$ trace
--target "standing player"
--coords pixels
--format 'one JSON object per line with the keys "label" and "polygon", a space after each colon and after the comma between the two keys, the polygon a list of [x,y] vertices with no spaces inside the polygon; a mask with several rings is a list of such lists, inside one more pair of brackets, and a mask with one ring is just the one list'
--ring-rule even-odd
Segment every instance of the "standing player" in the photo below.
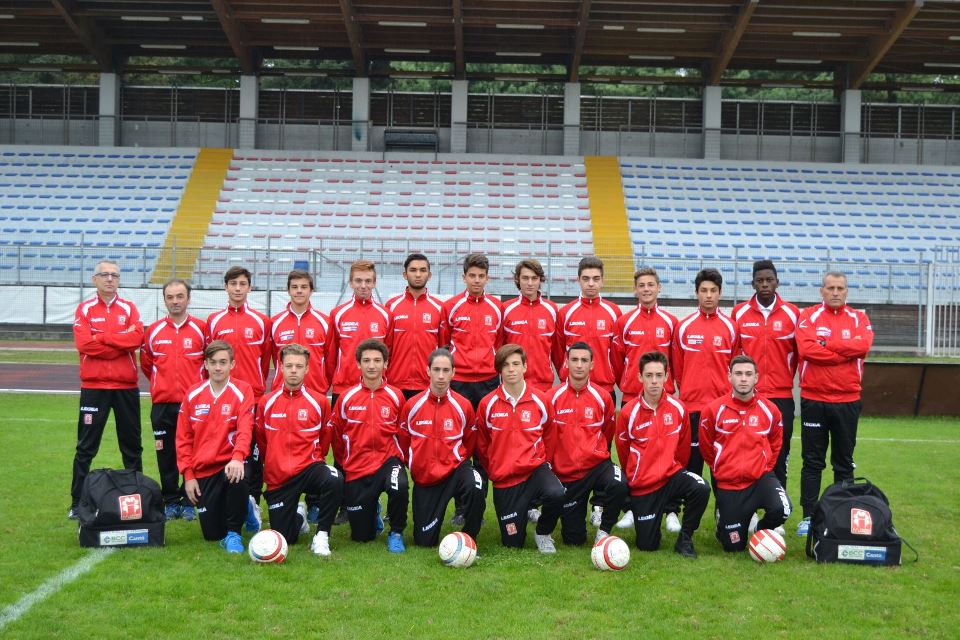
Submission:
{"label": "standing player", "polygon": [[202,381],[207,331],[206,323],[188,314],[191,288],[188,283],[180,279],[171,279],[162,288],[163,300],[169,315],[156,321],[145,331],[140,353],[140,367],[149,381],[152,404],[151,417],[166,520],[181,518],[192,522],[196,516],[195,508],[185,498],[177,466],[175,442],[179,410],[187,389]]}
{"label": "standing player", "polygon": [[405,402],[400,419],[401,448],[406,451],[411,475],[414,481],[413,496],[414,542],[417,546],[435,546],[439,543],[444,514],[451,498],[458,496],[464,507],[464,532],[476,540],[485,507],[486,481],[470,464],[475,435],[474,412],[468,400],[449,388],[454,372],[453,355],[447,349],[437,349],[428,356],[427,365],[429,388]]}
{"label": "standing player", "polygon": [[346,390],[356,385],[361,373],[356,364],[355,354],[357,345],[369,338],[385,342],[390,334],[389,315],[386,309],[372,298],[376,283],[376,272],[374,263],[364,260],[357,260],[350,267],[349,284],[353,292],[352,298],[331,310],[329,331],[327,342],[329,355],[326,360],[326,374],[332,385],[332,403],[336,403],[338,396]]}
{"label": "standing player", "polygon": [[316,533],[311,544],[311,550],[319,557],[330,557],[329,536],[332,523],[343,494],[343,479],[338,471],[324,462],[330,444],[329,405],[325,394],[314,391],[303,384],[309,376],[310,350],[298,344],[289,344],[280,349],[279,374],[283,381],[282,387],[264,396],[259,402],[254,433],[264,463],[265,496],[268,506],[271,528],[282,534],[289,544],[295,544],[300,534],[309,532],[305,503],[297,503],[303,493],[316,496],[319,513]]}
{"label": "standing player", "polygon": [[553,411],[546,396],[525,383],[526,357],[521,346],[507,343],[497,350],[494,364],[503,384],[482,400],[477,412],[477,454],[486,469],[493,484],[493,500],[500,528],[502,545],[509,547],[523,547],[526,537],[527,513],[535,504],[543,504],[542,513],[536,524],[535,542],[540,553],[556,553],[556,547],[551,535],[561,514],[565,493],[563,486],[549,466],[554,452],[548,449],[554,440],[549,434],[553,426]]}
{"label": "standing player", "polygon": [[463,279],[466,285],[465,292],[447,299],[443,306],[447,316],[450,350],[455,356],[458,364],[451,387],[469,400],[475,409],[483,398],[498,386],[498,377],[492,361],[502,342],[502,302],[484,292],[489,278],[489,260],[484,254],[472,253],[466,256],[463,265]]}
{"label": "standing player", "polygon": [[[700,452],[698,434],[701,410],[712,400],[727,393],[729,389],[728,366],[738,348],[736,330],[733,320],[718,309],[722,291],[722,276],[716,269],[702,269],[695,278],[695,290],[699,308],[680,322],[672,347],[674,378],[679,387],[680,397],[689,413],[691,434],[691,455],[686,468],[702,478],[703,472],[703,459]],[[667,531],[679,532],[681,527],[674,505],[669,505],[666,521]]]}
{"label": "standing player", "polygon": [[555,378],[551,360],[553,353],[556,349],[558,308],[554,302],[543,298],[540,290],[545,278],[545,272],[539,261],[532,259],[526,259],[519,262],[514,269],[514,282],[520,292],[518,297],[505,303],[503,312],[504,342],[517,344],[523,347],[528,359],[528,367],[527,382],[540,391],[547,392],[553,387]]}
{"label": "standing player", "polygon": [[779,283],[777,271],[771,260],[759,260],[753,263],[752,285],[756,293],[748,300],[734,307],[732,316],[737,328],[739,343],[743,353],[751,357],[763,373],[757,385],[757,392],[774,403],[780,411],[783,422],[783,442],[774,471],[783,489],[787,488],[787,471],[795,410],[793,384],[798,362],[796,333],[799,311],[796,306],[782,299],[777,293]]}
{"label": "standing player", "polygon": [[601,291],[603,286],[604,266],[602,261],[595,257],[584,257],[578,265],[578,281],[581,293],[578,299],[568,302],[560,311],[558,322],[559,336],[554,354],[554,363],[558,370],[560,379],[566,380],[565,351],[573,342],[583,341],[591,347],[594,355],[594,368],[591,377],[592,383],[613,396],[615,384],[619,376],[619,364],[614,360],[611,351],[615,325],[622,312],[617,305],[602,298]]}
{"label": "standing player", "polygon": [[652,351],[642,355],[638,363],[642,388],[642,394],[624,406],[619,415],[616,433],[616,446],[630,489],[631,512],[635,514],[636,548],[647,551],[659,550],[661,539],[660,524],[666,508],[671,504],[684,503],[684,519],[673,550],[687,558],[697,558],[692,539],[708,502],[710,490],[702,477],[685,469],[691,450],[689,444],[691,433],[684,405],[666,392],[669,373],[667,356],[659,351]]}
{"label": "standing player", "polygon": [[729,380],[732,390],[711,402],[703,409],[700,426],[700,449],[715,482],[718,514],[716,536],[725,551],[743,551],[748,545],[750,516],[762,508],[764,515],[756,529],[775,529],[785,522],[791,511],[789,499],[773,472],[782,442],[782,421],[776,405],[755,393],[758,377],[757,366],[749,356],[739,355],[732,359],[729,368]]}
{"label": "standing player", "polygon": [[76,309],[73,330],[75,344],[80,357],[80,393],[76,451],[73,464],[69,519],[76,519],[81,490],[93,459],[97,455],[110,410],[114,412],[118,443],[125,469],[142,470],[142,449],[139,392],[137,387],[138,377],[135,355],[143,339],[143,327],[138,310],[133,303],[118,296],[120,269],[116,261],[102,260],[96,264],[92,280],[97,292],[95,296],[81,303]]}
{"label": "standing player", "polygon": [[873,332],[869,319],[863,311],[853,309],[846,304],[848,292],[846,276],[838,271],[824,274],[821,290],[822,304],[807,308],[801,314],[797,332],[797,340],[800,358],[801,422],[802,467],[801,472],[801,502],[803,517],[796,534],[804,537],[808,533],[810,516],[819,497],[822,472],[825,467],[827,446],[831,446],[831,464],[834,474],[834,482],[852,478],[855,465],[853,458],[861,404],[861,384],[864,359],[872,346]]}
{"label": "standing player", "polygon": [[407,282],[405,292],[390,299],[385,305],[390,315],[391,332],[387,343],[392,356],[388,373],[392,385],[400,388],[407,399],[416,395],[428,386],[429,380],[423,364],[434,350],[438,348],[445,332],[445,319],[441,302],[427,291],[427,284],[431,276],[429,260],[422,253],[412,253],[405,259],[403,276]]}
{"label": "standing player", "polygon": [[[221,311],[210,314],[207,319],[209,337],[211,341],[223,340],[232,346],[237,372],[231,377],[249,383],[254,395],[254,404],[262,396],[265,390],[271,355],[270,330],[270,320],[266,315],[250,307],[247,300],[252,287],[252,277],[250,271],[240,266],[232,266],[223,276],[229,304]],[[258,531],[261,525],[261,511],[259,501],[262,490],[262,467],[255,446],[249,460],[246,476],[250,492],[250,497],[246,528],[250,532]]]}
{"label": "standing player", "polygon": [[294,269],[287,275],[287,290],[290,300],[285,309],[271,318],[271,345],[275,374],[272,386],[274,390],[278,389],[285,383],[281,374],[280,350],[288,344],[299,344],[309,351],[311,364],[308,368],[305,384],[307,388],[318,394],[326,395],[329,385],[325,368],[327,335],[329,331],[329,318],[311,305],[310,298],[315,289],[313,277],[306,270]]}
{"label": "standing player", "polygon": [[249,383],[230,378],[236,364],[232,347],[223,340],[210,342],[204,352],[204,363],[209,379],[190,388],[181,404],[176,435],[177,464],[186,481],[184,487],[187,498],[197,507],[202,534],[205,540],[217,540],[228,553],[243,553],[244,547],[240,534],[240,528],[248,511],[249,499],[247,485],[243,482],[245,474],[244,460],[250,455],[255,405],[254,395]]}
{"label": "standing player", "polygon": [[585,342],[575,342],[568,348],[566,358],[567,380],[551,391],[550,398],[554,416],[553,428],[547,432],[548,446],[553,452],[551,461],[554,472],[565,488],[564,510],[561,516],[562,536],[564,544],[581,545],[586,541],[586,517],[589,495],[593,492],[603,514],[596,535],[596,540],[612,530],[629,492],[620,467],[611,463],[610,448],[615,426],[615,406],[609,393],[591,383],[590,377],[593,366],[593,352]]}
{"label": "standing player", "polygon": [[388,349],[380,340],[366,339],[355,347],[355,359],[361,374],[361,382],[344,391],[337,400],[332,420],[333,453],[345,472],[344,502],[351,528],[351,539],[362,542],[372,541],[383,529],[379,500],[380,493],[387,493],[387,509],[391,530],[387,538],[387,549],[392,553],[404,553],[403,531],[406,527],[408,499],[408,482],[399,441],[399,417],[403,401],[401,390],[386,384],[383,374],[388,362]]}

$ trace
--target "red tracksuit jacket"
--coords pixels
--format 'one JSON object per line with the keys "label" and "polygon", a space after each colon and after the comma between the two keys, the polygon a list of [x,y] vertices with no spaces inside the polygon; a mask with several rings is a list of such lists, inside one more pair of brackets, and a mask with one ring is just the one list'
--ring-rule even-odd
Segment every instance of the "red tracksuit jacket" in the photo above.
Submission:
{"label": "red tracksuit jacket", "polygon": [[430,384],[426,372],[428,355],[440,345],[446,330],[446,322],[442,304],[440,300],[426,292],[415,298],[408,289],[404,293],[391,298],[385,305],[390,315],[391,327],[388,344],[390,351],[389,373],[391,384],[401,389],[410,390],[424,389]]}
{"label": "red tracksuit jacket", "polygon": [[522,295],[505,303],[503,314],[503,343],[513,343],[523,347],[527,357],[527,371],[525,377],[527,383],[542,391],[547,392],[553,387],[555,378],[552,363],[552,355],[559,347],[556,343],[558,339],[557,330],[558,309],[556,304],[538,294],[537,298],[531,302]]}
{"label": "red tracksuit jacket", "polygon": [[610,459],[610,444],[613,438],[615,422],[615,407],[610,394],[589,382],[578,392],[567,381],[551,390],[549,395],[554,416],[553,427],[547,434],[550,444],[549,449],[553,451],[552,467],[559,480],[565,484],[581,479],[600,463]]}
{"label": "red tracksuit jacket", "polygon": [[454,381],[475,382],[488,380],[497,375],[494,365],[494,358],[496,351],[502,344],[502,303],[497,299],[487,294],[477,297],[471,296],[465,291],[446,300],[443,305],[447,319],[447,334],[445,342],[451,344],[451,350],[455,357],[455,370]]}
{"label": "red tracksuit jacket", "polygon": [[680,396],[687,410],[691,412],[700,412],[710,401],[729,392],[728,365],[738,349],[736,328],[732,320],[720,311],[707,315],[698,310],[681,321],[677,333],[674,338],[672,363],[674,371],[674,378],[679,386]]}
{"label": "red tracksuit jacket", "polygon": [[741,351],[756,361],[759,378],[755,391],[768,398],[792,398],[793,383],[798,363],[796,334],[799,312],[797,307],[777,296],[771,313],[765,318],[755,296],[733,308],[732,317],[736,325]]}
{"label": "red tracksuit jacket", "polygon": [[361,383],[348,389],[338,397],[331,421],[332,429],[332,442],[335,459],[343,468],[347,482],[373,475],[391,456],[404,460],[404,453],[399,444],[399,416],[404,401],[400,390],[384,383],[375,390],[370,390]]}
{"label": "red tracksuit jacket", "polygon": [[[646,309],[639,305],[634,309],[624,313],[617,319],[613,340],[613,358],[623,370],[617,384],[627,401],[641,394],[643,389],[639,379],[639,360],[643,354],[653,351],[659,351],[668,357],[668,361],[672,359],[672,344],[679,322],[676,317],[656,305],[650,309]],[[673,394],[675,389],[672,363],[670,364],[664,389],[667,394]]]}
{"label": "red tracksuit jacket", "polygon": [[143,327],[138,310],[133,303],[117,296],[109,303],[104,302],[98,294],[77,306],[73,330],[75,343],[80,359],[79,369],[82,388],[97,389],[126,389],[138,387],[138,375],[135,354],[143,339]]}
{"label": "red tracksuit jacket", "polygon": [[329,425],[330,406],[326,396],[303,387],[295,391],[289,391],[285,387],[266,394],[258,403],[254,433],[263,465],[263,477],[268,489],[273,490],[282,486],[313,463],[324,461],[330,444],[331,429]]}
{"label": "red tracksuit jacket", "polygon": [[270,329],[270,319],[264,314],[253,309],[246,303],[239,308],[228,305],[224,310],[210,314],[207,321],[210,340],[224,340],[233,347],[236,366],[231,374],[231,378],[248,382],[257,398],[263,395],[271,358]]}
{"label": "red tracksuit jacket", "polygon": [[230,379],[219,395],[215,397],[211,389],[209,380],[199,383],[188,390],[180,408],[176,437],[177,465],[186,480],[209,477],[222,471],[230,460],[242,461],[250,456],[255,406],[255,399],[250,385],[240,380]]}
{"label": "red tracksuit jacket", "polygon": [[699,447],[704,460],[707,464],[718,487],[725,490],[742,490],[752,485],[764,474],[774,469],[782,444],[782,422],[780,412],[772,402],[758,395],[746,402],[738,400],[731,392],[714,400],[703,410],[699,427]]}
{"label": "red tracksuit jacket", "polygon": [[356,384],[360,374],[355,352],[356,346],[364,340],[371,338],[380,340],[386,344],[390,331],[389,315],[384,307],[371,299],[359,300],[354,296],[349,300],[331,310],[327,348],[326,369],[327,379],[331,382],[333,393],[340,394]]}
{"label": "red tracksuit jacket", "polygon": [[847,306],[835,311],[823,304],[805,309],[801,314],[797,332],[798,349],[801,361],[800,370],[801,397],[813,400],[836,403],[853,402],[860,399],[863,361],[872,346],[873,332],[869,319],[865,313]]}
{"label": "red tracksuit jacket", "polygon": [[547,396],[527,384],[516,404],[511,403],[502,385],[482,399],[477,411],[477,435],[476,448],[478,456],[495,488],[507,488],[526,481],[535,469],[545,462],[552,459],[553,453],[549,448],[553,440],[546,436],[553,427],[553,412]]}
{"label": "red tracksuit jacket", "polygon": [[319,394],[325,394],[330,387],[326,372],[327,340],[329,329],[329,321],[326,315],[309,305],[302,315],[298,316],[291,308],[289,302],[286,309],[271,318],[271,344],[275,372],[272,387],[273,391],[279,389],[283,384],[283,377],[280,372],[281,366],[279,353],[281,348],[289,344],[295,343],[309,349],[310,355],[307,375],[303,385]]}
{"label": "red tracksuit jacket", "polygon": [[435,396],[429,388],[405,402],[401,412],[400,425],[400,446],[406,452],[410,472],[415,484],[425,486],[434,485],[444,481],[466,460],[472,455],[475,431],[475,418],[471,403],[463,396],[451,390],[441,397]]}
{"label": "red tracksuit jacket", "polygon": [[204,380],[204,350],[207,343],[207,327],[203,321],[188,315],[180,326],[175,325],[169,317],[162,318],[151,325],[145,332],[140,351],[140,366],[150,384],[150,395],[153,403],[177,403],[181,402],[187,389]]}
{"label": "red tracksuit jacket", "polygon": [[619,459],[632,495],[637,496],[646,495],[662,488],[672,476],[686,467],[690,456],[691,432],[689,418],[683,403],[664,392],[657,407],[651,407],[641,395],[622,408],[617,421],[616,444]]}
{"label": "red tracksuit jacket", "polygon": [[586,299],[581,296],[569,302],[560,310],[558,324],[559,339],[557,348],[554,353],[554,363],[558,370],[560,380],[566,380],[566,365],[565,361],[566,349],[576,341],[585,341],[593,351],[594,368],[591,373],[591,382],[609,393],[613,392],[614,386],[620,375],[620,365],[612,355],[612,345],[616,322],[622,313],[617,305],[598,297],[594,299]]}

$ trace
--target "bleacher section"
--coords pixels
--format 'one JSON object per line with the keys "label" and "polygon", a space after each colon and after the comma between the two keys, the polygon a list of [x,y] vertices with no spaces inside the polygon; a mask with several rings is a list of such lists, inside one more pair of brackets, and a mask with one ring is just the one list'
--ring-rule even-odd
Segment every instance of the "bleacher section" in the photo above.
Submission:
{"label": "bleacher section", "polygon": [[[0,280],[27,283],[67,283],[88,282],[94,261],[102,256],[122,261],[125,286],[138,285],[148,281],[197,154],[195,149],[152,150],[148,153],[132,149],[89,149],[16,146],[0,149]],[[86,249],[66,249],[59,245],[84,245]]]}
{"label": "bleacher section", "polygon": [[[322,262],[344,268],[362,256],[377,263],[380,275],[398,279],[405,256],[412,251],[432,253],[447,263],[472,251],[482,251],[491,258],[491,275],[506,281],[497,291],[514,291],[509,274],[520,257],[548,255],[544,266],[563,276],[563,285],[571,285],[570,272],[581,256],[594,252],[583,159],[525,157],[517,160],[484,158],[423,160],[237,151],[229,170],[198,263],[196,279],[201,285],[222,286],[222,275],[227,265],[238,262],[255,265],[255,283],[285,283],[285,276],[294,263],[316,249]],[[442,293],[450,294],[463,287],[458,273],[447,273]],[[284,253],[267,260],[265,250]],[[436,276],[432,289],[439,291]],[[399,288],[395,281],[388,290]]]}
{"label": "bleacher section", "polygon": [[786,297],[818,285],[825,266],[850,271],[851,298],[859,301],[916,303],[923,278],[921,261],[933,259],[937,246],[960,246],[960,170],[869,166],[847,167],[806,164],[678,162],[625,159],[621,160],[625,196],[636,261],[662,270],[665,295],[687,297],[693,292],[691,267],[677,268],[676,259],[702,261],[703,266],[722,265],[736,257],[739,268],[734,282],[749,289],[751,259],[771,258],[781,264],[783,291]]}

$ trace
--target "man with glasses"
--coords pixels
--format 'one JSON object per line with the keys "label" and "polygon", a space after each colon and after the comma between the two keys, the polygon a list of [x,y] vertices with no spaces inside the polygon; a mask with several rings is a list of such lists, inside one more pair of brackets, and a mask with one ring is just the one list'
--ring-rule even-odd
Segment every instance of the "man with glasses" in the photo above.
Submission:
{"label": "man with glasses", "polygon": [[97,293],[77,307],[73,329],[75,342],[80,358],[80,375],[81,383],[76,451],[73,466],[69,519],[76,519],[82,486],[99,448],[110,411],[114,411],[118,443],[125,469],[142,470],[141,422],[136,355],[143,337],[143,327],[139,312],[133,303],[117,296],[121,269],[113,260],[101,260],[96,265],[92,280]]}

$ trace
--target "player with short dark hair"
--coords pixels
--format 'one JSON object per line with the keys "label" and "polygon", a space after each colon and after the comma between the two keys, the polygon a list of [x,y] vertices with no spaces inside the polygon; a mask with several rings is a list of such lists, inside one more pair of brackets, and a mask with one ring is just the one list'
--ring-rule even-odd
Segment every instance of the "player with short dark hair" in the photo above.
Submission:
{"label": "player with short dark hair", "polygon": [[518,344],[524,348],[528,361],[527,382],[542,391],[547,392],[552,388],[555,380],[551,354],[557,349],[557,325],[558,309],[556,304],[542,296],[541,287],[545,279],[545,272],[540,262],[534,259],[524,259],[517,263],[513,275],[514,282],[520,292],[519,296],[504,303],[503,320],[504,342]]}
{"label": "player with short dark hair", "polygon": [[749,541],[751,516],[761,510],[765,513],[756,525],[756,529],[774,529],[782,525],[791,513],[791,502],[773,472],[782,442],[782,420],[776,405],[756,393],[758,374],[756,363],[747,355],[738,355],[730,361],[728,377],[732,390],[710,402],[702,411],[700,426],[700,450],[711,471],[715,489],[718,514],[716,536],[725,551],[744,551]]}
{"label": "player with short dark hair", "polygon": [[283,384],[283,376],[279,374],[281,367],[280,352],[285,345],[298,344],[309,350],[311,363],[304,384],[313,392],[325,395],[329,387],[329,381],[326,374],[327,339],[329,331],[329,317],[311,305],[311,296],[315,291],[314,279],[307,270],[295,269],[289,272],[287,278],[287,292],[290,300],[284,309],[271,318],[271,347],[275,373],[272,388],[279,389]]}
{"label": "player with short dark hair", "polygon": [[187,498],[197,507],[202,534],[206,540],[218,540],[227,553],[242,553],[244,549],[240,529],[248,512],[249,499],[245,476],[244,461],[250,454],[256,400],[252,389],[245,381],[232,379],[231,374],[236,364],[233,349],[229,343],[218,340],[210,343],[204,351],[204,364],[208,379],[190,388],[181,404],[176,434],[177,464],[185,480],[184,488]]}
{"label": "player with short dark hair", "polygon": [[405,451],[414,485],[413,496],[414,543],[419,546],[438,546],[446,507],[452,498],[459,497],[464,509],[463,531],[475,540],[480,528],[485,506],[486,480],[470,463],[475,439],[475,416],[472,406],[466,398],[449,388],[455,371],[453,355],[447,349],[436,349],[427,358],[428,388],[408,400],[401,411],[400,430],[401,449]]}
{"label": "player with short dark hair", "polygon": [[404,553],[403,532],[407,523],[408,487],[407,474],[403,464],[404,454],[399,443],[399,417],[403,402],[402,391],[387,384],[383,375],[388,363],[389,352],[385,344],[375,339],[366,339],[355,347],[355,359],[361,374],[360,382],[342,393],[337,400],[331,422],[333,428],[332,439],[335,458],[343,468],[345,479],[343,500],[350,524],[352,540],[370,542],[384,529],[380,514],[379,495],[387,493],[387,510],[391,529],[386,541],[390,553]]}
{"label": "player with short dark hair", "polygon": [[503,383],[482,400],[477,412],[477,454],[487,471],[494,487],[493,500],[499,523],[502,545],[509,547],[523,547],[526,536],[527,513],[535,504],[543,504],[542,513],[536,524],[535,540],[540,553],[556,553],[556,548],[551,535],[562,512],[565,489],[550,467],[553,451],[549,449],[555,440],[548,434],[553,427],[553,411],[546,396],[525,382],[526,356],[522,346],[507,343],[497,350],[494,365]]}
{"label": "player with short dark hair", "polygon": [[165,508],[165,516],[168,521],[178,518],[191,521],[196,518],[195,508],[186,499],[176,461],[176,430],[180,405],[187,389],[203,380],[203,351],[207,342],[207,330],[206,323],[188,313],[191,287],[185,280],[172,279],[163,284],[162,295],[168,314],[150,325],[145,332],[140,351],[140,367],[149,382],[152,405],[151,418],[161,487]]}

